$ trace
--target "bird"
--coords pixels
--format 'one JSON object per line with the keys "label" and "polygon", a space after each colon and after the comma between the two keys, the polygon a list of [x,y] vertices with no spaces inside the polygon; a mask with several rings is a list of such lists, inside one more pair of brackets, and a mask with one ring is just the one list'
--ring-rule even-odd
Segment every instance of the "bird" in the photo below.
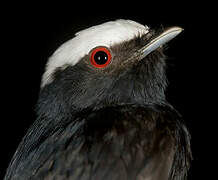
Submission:
{"label": "bird", "polygon": [[39,95],[36,105],[36,119],[30,127],[18,147],[7,169],[4,180],[33,180],[37,179],[52,180],[181,180],[187,179],[192,157],[190,141],[191,137],[189,132],[181,115],[167,100],[165,93],[168,83],[166,75],[167,57],[164,52],[169,41],[173,39],[184,30],[180,27],[175,26],[167,28],[153,29],[132,20],[118,19],[102,23],[77,32],[72,38],[58,47],[48,60],[42,77]]}

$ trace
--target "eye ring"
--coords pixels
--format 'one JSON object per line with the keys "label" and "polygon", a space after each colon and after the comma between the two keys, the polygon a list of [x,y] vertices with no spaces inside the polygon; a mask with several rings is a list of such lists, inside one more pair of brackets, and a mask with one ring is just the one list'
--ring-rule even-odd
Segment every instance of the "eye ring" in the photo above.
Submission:
{"label": "eye ring", "polygon": [[111,61],[112,57],[112,56],[108,48],[104,47],[97,47],[93,49],[91,53],[90,60],[92,65],[97,68],[103,68],[109,65]]}

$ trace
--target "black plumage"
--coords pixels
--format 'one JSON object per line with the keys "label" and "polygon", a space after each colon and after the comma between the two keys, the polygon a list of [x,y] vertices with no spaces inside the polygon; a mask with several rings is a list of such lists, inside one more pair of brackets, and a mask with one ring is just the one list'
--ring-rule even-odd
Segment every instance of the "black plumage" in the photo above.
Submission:
{"label": "black plumage", "polygon": [[157,35],[156,31],[151,31],[143,36],[136,36],[132,39],[112,46],[110,48],[114,55],[112,64],[103,70],[93,68],[89,62],[90,55],[86,55],[75,65],[57,69],[53,75],[53,81],[45,86],[41,89],[37,106],[37,112],[38,118],[30,128],[20,144],[8,168],[5,180],[13,179],[52,179],[95,180],[122,180],[144,179],[157,180],[181,180],[186,179],[191,157],[190,142],[190,136],[179,113],[167,102],[164,93],[167,86],[166,71],[166,59],[163,53],[163,47],[160,47],[142,59],[136,57],[134,61],[128,61],[129,57],[136,52]]}

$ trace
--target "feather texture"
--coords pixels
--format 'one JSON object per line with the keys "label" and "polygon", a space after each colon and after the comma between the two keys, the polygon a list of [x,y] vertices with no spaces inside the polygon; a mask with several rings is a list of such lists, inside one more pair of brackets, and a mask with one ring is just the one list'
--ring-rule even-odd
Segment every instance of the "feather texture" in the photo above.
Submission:
{"label": "feather texture", "polygon": [[[184,135],[189,137],[179,116],[175,111],[169,108],[157,107],[138,107],[130,106],[110,107],[95,111],[87,111],[80,114],[73,119],[63,127],[58,129],[53,132],[30,151],[25,153],[15,155],[14,163],[16,171],[9,172],[5,180],[10,179],[14,180],[35,179],[44,179],[48,180],[52,179],[99,180],[121,180],[145,180],[168,180],[169,175],[171,180],[184,179],[187,173],[191,156],[190,152],[189,139],[182,139]],[[33,142],[30,133],[24,139],[19,148]],[[19,155],[23,157],[21,162],[16,159]],[[39,137],[43,139],[43,135],[39,134]],[[178,158],[174,158],[176,153]]]}

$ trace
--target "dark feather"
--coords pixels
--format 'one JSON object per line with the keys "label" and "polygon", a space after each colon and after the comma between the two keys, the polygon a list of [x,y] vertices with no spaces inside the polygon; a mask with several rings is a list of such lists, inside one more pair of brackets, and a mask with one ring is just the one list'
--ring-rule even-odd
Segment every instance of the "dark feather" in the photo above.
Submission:
{"label": "dark feather", "polygon": [[137,50],[145,45],[145,40],[149,40],[154,32],[142,37],[136,37],[129,41],[114,45],[111,49],[113,52],[113,61],[109,67],[100,71],[90,67],[89,56],[85,56],[74,66],[67,65],[64,69],[57,69],[53,76],[53,81],[41,89],[37,106],[37,113],[38,117],[25,136],[19,146],[8,168],[5,180],[51,179],[94,180],[141,180],[145,179],[154,180],[185,180],[190,164],[191,157],[190,142],[190,136],[180,116],[166,100],[164,93],[167,85],[167,81],[165,73],[166,64],[165,57],[162,52],[163,48],[160,48],[150,54],[140,61],[123,65],[123,62]]}
{"label": "dark feather", "polygon": [[[172,180],[184,179],[187,173],[189,166],[189,161],[191,157],[188,134],[178,114],[170,108],[164,107],[138,107],[129,105],[129,106],[108,107],[97,111],[92,111],[88,110],[76,116],[68,123],[65,126],[53,131],[49,136],[38,133],[42,140],[35,145],[31,144],[35,138],[31,137],[31,132],[35,131],[35,125],[30,129],[29,133],[24,139],[19,148],[23,149],[26,144],[30,144],[35,147],[24,153],[19,150],[20,154],[16,154],[13,165],[17,168],[12,168],[5,179],[54,179],[103,180],[120,179],[124,180],[143,179],[149,178],[152,180],[167,180],[170,174]],[[20,160],[16,159],[20,156]],[[13,174],[13,177],[9,176]]]}

